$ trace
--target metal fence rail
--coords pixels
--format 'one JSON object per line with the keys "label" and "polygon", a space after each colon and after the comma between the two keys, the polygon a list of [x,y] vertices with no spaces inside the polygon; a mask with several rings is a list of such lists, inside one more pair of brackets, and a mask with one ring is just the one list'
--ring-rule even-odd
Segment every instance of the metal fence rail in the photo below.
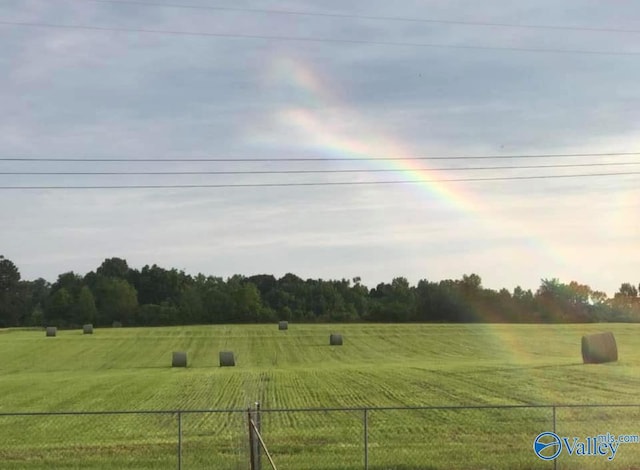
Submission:
{"label": "metal fence rail", "polygon": [[590,405],[559,404],[555,405],[503,405],[261,409],[236,409],[55,412],[0,412],[0,460],[4,469],[38,470],[48,468],[188,470],[203,469],[239,470],[277,468],[281,470],[363,470],[473,469],[478,468],[513,469],[547,469],[632,468],[640,462],[640,444],[621,444],[614,458],[604,463],[605,456],[564,453],[554,460],[544,461],[533,450],[534,439],[542,432],[552,432],[560,436],[584,438],[610,433],[636,435],[640,432],[640,404]]}

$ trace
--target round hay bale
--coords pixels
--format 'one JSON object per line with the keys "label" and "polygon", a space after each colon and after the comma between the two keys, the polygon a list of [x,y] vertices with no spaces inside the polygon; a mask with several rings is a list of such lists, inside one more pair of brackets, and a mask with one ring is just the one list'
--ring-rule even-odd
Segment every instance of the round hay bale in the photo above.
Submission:
{"label": "round hay bale", "polygon": [[582,352],[583,362],[586,364],[592,363],[593,364],[610,362],[614,362],[618,360],[618,354],[616,342],[612,332],[608,332],[582,336]]}
{"label": "round hay bale", "polygon": [[280,321],[278,326],[279,328],[279,330],[288,330],[288,321]]}
{"label": "round hay bale", "polygon": [[235,366],[235,362],[234,353],[230,351],[222,351],[219,353],[219,357],[220,367],[231,367]]}
{"label": "round hay bale", "polygon": [[83,334],[93,334],[93,325],[91,324],[87,324],[83,325]]}
{"label": "round hay bale", "polygon": [[343,345],[343,338],[341,334],[331,334],[330,337],[330,345],[335,346],[339,345]]}
{"label": "round hay bale", "polygon": [[185,352],[173,352],[172,355],[172,367],[187,367],[187,353]]}
{"label": "round hay bale", "polygon": [[55,327],[47,327],[46,330],[46,337],[55,337],[57,334],[57,328]]}
{"label": "round hay bale", "polygon": [[115,328],[120,328],[122,327],[122,323],[119,321],[115,321],[112,323],[112,327]]}

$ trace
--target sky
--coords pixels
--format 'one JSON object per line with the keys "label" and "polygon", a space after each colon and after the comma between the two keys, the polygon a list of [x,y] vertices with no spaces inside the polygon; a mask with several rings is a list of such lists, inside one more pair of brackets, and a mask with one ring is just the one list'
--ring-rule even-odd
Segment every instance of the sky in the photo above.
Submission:
{"label": "sky", "polygon": [[[369,288],[402,275],[410,281],[454,279],[476,272],[486,288],[537,289],[542,279],[574,280],[613,295],[622,282],[640,283],[640,152],[640,60],[640,4],[581,0],[461,1],[230,1],[178,0],[166,1],[0,0],[0,253],[17,265],[24,279],[44,278],[52,282],[63,272],[88,273],[106,258],[119,257],[138,269],[147,264],[216,276],[294,273],[303,278],[348,279],[359,277]],[[570,155],[578,156],[533,158],[526,155]]]}

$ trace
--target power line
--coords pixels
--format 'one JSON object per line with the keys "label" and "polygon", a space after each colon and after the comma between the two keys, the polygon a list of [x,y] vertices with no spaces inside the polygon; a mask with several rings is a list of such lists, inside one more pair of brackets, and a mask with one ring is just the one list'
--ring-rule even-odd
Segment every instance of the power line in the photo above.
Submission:
{"label": "power line", "polygon": [[131,163],[135,162],[154,163],[213,162],[318,162],[341,161],[394,161],[461,160],[504,159],[524,159],[531,158],[535,159],[558,158],[593,157],[635,156],[640,155],[640,151],[634,152],[573,153],[559,154],[526,154],[459,156],[418,156],[396,157],[286,157],[282,158],[264,157],[196,157],[166,158],[150,157],[142,158],[118,157],[0,157],[0,161],[23,162],[124,162]]}
{"label": "power line", "polygon": [[[45,176],[101,176],[128,175],[145,176],[168,175],[256,175],[279,174],[328,174],[351,173],[378,173],[401,172],[407,170],[401,169],[326,169],[324,170],[260,170],[238,171],[169,171],[147,172],[112,171],[79,172],[31,171],[0,171],[0,175]],[[590,163],[574,164],[538,165],[495,166],[485,167],[459,167],[437,168],[419,168],[413,170],[438,171],[475,171],[498,170],[533,169],[583,168],[588,167],[623,166],[640,165],[640,161],[635,162]]]}
{"label": "power line", "polygon": [[324,182],[276,183],[216,184],[198,184],[176,185],[165,184],[159,185],[135,185],[85,186],[0,186],[0,190],[44,190],[77,189],[196,189],[219,188],[246,188],[269,187],[302,187],[325,186],[348,186],[406,184],[433,184],[457,182],[484,182],[528,180],[557,179],[620,176],[640,175],[640,172],[618,172],[614,173],[602,173],[580,174],[501,177],[473,178],[440,179],[426,180],[398,180],[376,181]]}
{"label": "power line", "polygon": [[9,26],[43,28],[69,29],[78,30],[106,32],[138,33],[183,36],[224,38],[300,42],[330,43],[339,44],[355,44],[402,47],[442,48],[464,50],[491,50],[509,52],[520,52],[566,54],[577,54],[611,56],[639,56],[640,52],[631,51],[625,52],[561,49],[549,49],[485,46],[422,43],[344,39],[287,36],[229,33],[195,32],[168,30],[145,29],[80,25],[59,24],[31,22],[0,21],[0,25]]}
{"label": "power line", "polygon": [[318,17],[363,20],[388,21],[469,26],[498,27],[506,28],[529,29],[561,30],[589,32],[624,33],[638,34],[640,30],[578,26],[556,25],[522,24],[487,22],[483,22],[421,18],[379,16],[303,11],[248,8],[194,5],[123,0],[82,0],[86,2],[129,5],[162,7],[195,10],[223,11],[277,15]]}

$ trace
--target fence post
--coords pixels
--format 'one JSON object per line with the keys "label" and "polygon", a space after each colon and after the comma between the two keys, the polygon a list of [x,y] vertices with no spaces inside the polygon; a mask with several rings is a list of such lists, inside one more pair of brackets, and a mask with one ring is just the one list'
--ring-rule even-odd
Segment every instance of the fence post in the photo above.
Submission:
{"label": "fence post", "polygon": [[[255,402],[256,410],[256,416],[255,423],[257,431],[262,435],[261,421],[260,402]],[[261,448],[260,444],[256,439],[256,458],[257,470],[262,470],[261,461]]]}
{"label": "fence post", "polygon": [[364,470],[368,470],[368,409],[364,407],[363,414],[363,422],[364,442]]}
{"label": "fence post", "polygon": [[256,470],[255,451],[255,443],[254,432],[252,424],[252,412],[250,406],[247,411],[247,419],[249,434],[250,459],[250,470]]}
{"label": "fence post", "polygon": [[179,410],[177,414],[178,424],[178,470],[182,470],[182,414]]}
{"label": "fence post", "polygon": [[[553,405],[553,433],[556,434],[557,434],[556,425],[556,405]],[[554,464],[554,470],[557,470],[557,458],[553,460]]]}

